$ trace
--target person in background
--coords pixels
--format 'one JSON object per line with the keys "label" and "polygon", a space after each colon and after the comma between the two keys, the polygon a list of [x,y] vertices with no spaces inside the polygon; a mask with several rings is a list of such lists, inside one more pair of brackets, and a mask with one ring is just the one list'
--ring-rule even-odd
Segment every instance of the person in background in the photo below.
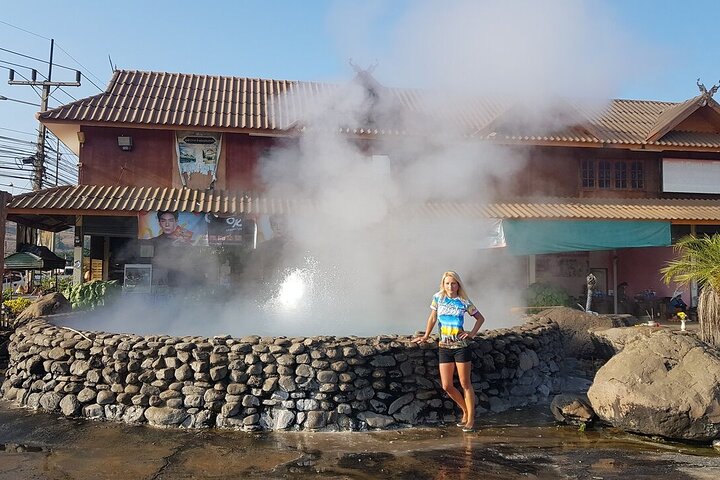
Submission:
{"label": "person in background", "polygon": [[617,285],[617,293],[618,313],[632,313],[632,304],[631,300],[628,296],[629,283],[625,282],[621,282],[621,283]]}
{"label": "person in background", "polygon": [[[416,343],[423,343],[427,341],[436,323],[439,323],[440,334],[439,351],[439,368],[442,387],[462,411],[462,418],[458,425],[466,432],[474,432],[475,408],[475,394],[472,388],[471,377],[471,354],[467,342],[475,336],[485,321],[483,316],[469,299],[456,272],[448,271],[442,275],[439,291],[432,297],[431,312],[427,321],[425,334],[411,340]],[[471,331],[464,331],[464,317],[466,313],[475,318],[475,323]],[[457,370],[463,394],[454,385],[454,372]]]}

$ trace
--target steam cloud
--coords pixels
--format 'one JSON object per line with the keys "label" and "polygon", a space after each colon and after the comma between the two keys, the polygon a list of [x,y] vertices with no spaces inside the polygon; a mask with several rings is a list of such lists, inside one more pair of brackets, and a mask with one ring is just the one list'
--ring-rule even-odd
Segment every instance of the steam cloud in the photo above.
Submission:
{"label": "steam cloud", "polygon": [[[491,223],[459,214],[429,214],[416,209],[426,202],[482,203],[492,201],[501,180],[522,169],[527,160],[514,151],[476,140],[459,119],[475,114],[473,100],[493,97],[522,107],[522,123],[536,129],[555,129],[575,120],[557,108],[559,97],[611,98],[619,71],[628,71],[626,36],[612,27],[612,19],[594,10],[595,3],[568,0],[551,2],[453,1],[412,3],[416,8],[397,17],[389,46],[364,65],[379,62],[373,77],[383,83],[423,87],[412,112],[400,107],[396,96],[364,74],[306,105],[312,105],[286,121],[305,128],[297,142],[273,150],[262,160],[262,177],[269,197],[290,198],[313,206],[288,217],[288,235],[292,240],[285,247],[284,269],[273,284],[249,285],[226,305],[186,305],[177,300],[169,305],[123,304],[123,310],[92,323],[95,328],[143,333],[263,335],[367,335],[424,331],[431,295],[437,291],[442,271],[459,271],[471,298],[486,317],[486,329],[518,323],[509,307],[522,305],[526,271],[525,260],[481,245]],[[339,37],[338,44],[346,57],[364,60],[374,53],[356,49],[374,23],[386,19],[391,3],[376,3],[360,17],[346,2],[331,15],[339,32],[349,32],[351,37]],[[372,145],[340,130],[364,127],[369,123],[386,134],[378,134]],[[366,19],[367,33],[358,18]],[[297,100],[284,97],[278,104]]]}

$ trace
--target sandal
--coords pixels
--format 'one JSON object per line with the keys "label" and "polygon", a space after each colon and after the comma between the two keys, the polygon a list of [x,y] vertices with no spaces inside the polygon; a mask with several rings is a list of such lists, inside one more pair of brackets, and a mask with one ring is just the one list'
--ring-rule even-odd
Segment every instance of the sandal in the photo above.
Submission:
{"label": "sandal", "polygon": [[476,431],[475,427],[473,426],[470,427],[464,426],[462,429],[463,432],[467,433],[471,433]]}

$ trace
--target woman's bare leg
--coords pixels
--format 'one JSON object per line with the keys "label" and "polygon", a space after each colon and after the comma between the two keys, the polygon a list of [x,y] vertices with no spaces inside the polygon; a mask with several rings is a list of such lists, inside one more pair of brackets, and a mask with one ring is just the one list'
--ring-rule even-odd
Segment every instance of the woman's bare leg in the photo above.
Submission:
{"label": "woman's bare leg", "polygon": [[466,427],[471,428],[473,427],[475,418],[475,396],[471,381],[471,362],[464,362],[460,363],[454,363],[457,367],[459,377],[464,396],[463,400],[466,424]]}
{"label": "woman's bare leg", "polygon": [[463,421],[467,422],[469,417],[466,405],[466,400],[460,392],[454,385],[454,381],[455,363],[450,362],[448,363],[440,363],[439,365],[441,382],[443,390],[445,390],[453,401],[460,407],[463,413]]}

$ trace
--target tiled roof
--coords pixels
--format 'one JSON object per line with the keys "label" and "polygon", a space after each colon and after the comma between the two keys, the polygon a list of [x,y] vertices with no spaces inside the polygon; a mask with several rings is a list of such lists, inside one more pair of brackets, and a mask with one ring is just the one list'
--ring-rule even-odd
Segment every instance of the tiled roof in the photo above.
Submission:
{"label": "tiled roof", "polygon": [[678,222],[699,222],[720,221],[720,200],[682,199],[581,199],[559,198],[557,199],[543,199],[523,200],[516,203],[496,203],[487,206],[488,216],[515,219],[595,219],[618,220],[664,220]]}
{"label": "tiled roof", "polygon": [[[44,123],[61,123],[145,126],[163,126],[173,129],[203,129],[223,131],[258,131],[275,134],[304,127],[303,119],[320,102],[341,91],[341,85],[328,83],[120,70],[115,72],[105,92],[39,114]],[[420,120],[412,126],[387,123],[398,116],[389,115],[382,121],[343,126],[340,130],[348,133],[378,135],[418,134],[417,126],[453,128],[463,134],[498,142],[616,145],[700,148],[720,149],[720,134],[671,131],[674,126],[704,104],[697,97],[681,103],[631,100],[612,100],[601,106],[590,106],[583,102],[566,102],[571,106],[573,123],[550,131],[534,131],[530,126],[525,131],[492,129],[491,125],[515,109],[512,102],[495,99],[462,99],[442,98],[418,90],[378,87],[392,107],[417,114]],[[720,108],[711,98],[708,108]]]}
{"label": "tiled roof", "polygon": [[253,197],[240,193],[217,191],[194,190],[187,188],[173,188],[117,186],[78,185],[76,186],[61,186],[14,196],[8,206],[8,214],[27,213],[32,210],[37,211],[78,214],[91,211],[97,215],[112,214],[131,214],[148,211],[180,211],[202,213],[229,214],[254,213],[267,214],[291,212],[301,203],[267,198]]}
{"label": "tiled roof", "polygon": [[[77,186],[63,186],[14,196],[8,206],[8,215],[37,214],[74,215],[83,214],[106,215],[132,215],[138,212],[163,210],[223,214],[263,214],[290,213],[314,208],[309,201],[273,199],[261,196],[219,191],[210,192],[185,188],[169,188],[81,185]],[[666,220],[678,222],[720,222],[720,200],[630,199],[599,199],[544,198],[538,199],[491,203],[429,202],[421,205],[405,206],[400,211],[406,216],[457,216],[465,218],[554,219],[659,220]]]}

